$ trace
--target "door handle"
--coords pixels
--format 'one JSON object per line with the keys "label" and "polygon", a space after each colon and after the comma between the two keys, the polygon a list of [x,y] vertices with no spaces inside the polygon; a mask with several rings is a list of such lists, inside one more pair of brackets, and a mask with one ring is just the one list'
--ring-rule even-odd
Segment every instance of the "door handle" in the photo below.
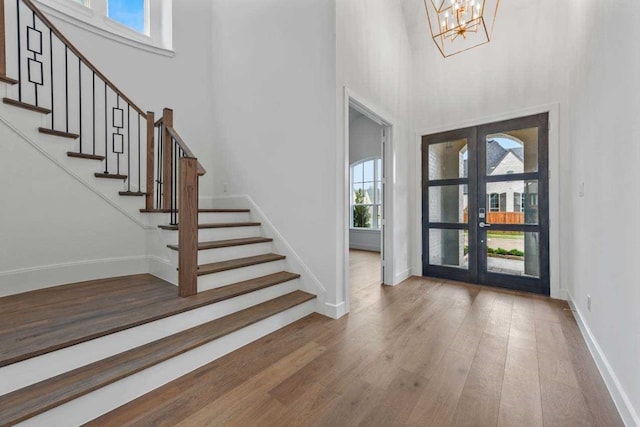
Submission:
{"label": "door handle", "polygon": [[487,224],[484,222],[480,222],[479,225],[480,228],[491,227],[491,224]]}

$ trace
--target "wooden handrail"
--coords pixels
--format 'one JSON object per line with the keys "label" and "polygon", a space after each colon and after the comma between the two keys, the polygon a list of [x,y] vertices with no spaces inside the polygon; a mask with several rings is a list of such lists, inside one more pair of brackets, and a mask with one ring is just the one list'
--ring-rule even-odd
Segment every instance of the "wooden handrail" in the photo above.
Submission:
{"label": "wooden handrail", "polygon": [[[145,118],[147,114],[119,89],[82,54],[79,49],[74,46],[50,20],[41,12],[39,8],[34,5],[31,0],[22,0],[27,7],[32,10],[35,15],[64,43],[71,52],[72,52],[107,85],[136,111]],[[4,26],[4,18],[2,22]],[[2,33],[4,36],[4,31]]]}
{"label": "wooden handrail", "polygon": [[[196,158],[192,151],[191,151],[187,145],[177,132],[171,127],[166,127],[169,134],[177,143],[183,151],[185,153],[185,157],[192,158]],[[207,173],[202,165],[198,161],[198,175],[201,176]]]}

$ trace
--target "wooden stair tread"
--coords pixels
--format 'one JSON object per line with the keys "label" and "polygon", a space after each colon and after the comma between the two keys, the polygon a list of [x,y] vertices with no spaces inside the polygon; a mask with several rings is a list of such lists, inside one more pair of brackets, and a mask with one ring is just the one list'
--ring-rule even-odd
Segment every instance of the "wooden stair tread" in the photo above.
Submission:
{"label": "wooden stair tread", "polygon": [[126,180],[128,175],[116,174],[100,173],[96,173],[94,174],[96,178],[113,179]]}
{"label": "wooden stair tread", "polygon": [[175,334],[85,366],[24,388],[0,397],[0,425],[11,425],[25,420],[98,389],[222,337],[315,298],[315,296],[301,291],[295,291],[285,295]]}
{"label": "wooden stair tread", "polygon": [[19,83],[19,81],[15,79],[9,77],[3,74],[0,74],[0,81],[1,81],[8,84],[14,85],[18,83]]}
{"label": "wooden stair tread", "polygon": [[198,267],[198,276],[206,275],[231,270],[256,265],[266,263],[282,260],[286,258],[285,256],[277,254],[270,253],[266,254],[230,260],[200,265]]}
{"label": "wooden stair tread", "polygon": [[4,103],[16,107],[44,114],[50,114],[51,110],[23,102],[10,98],[5,97],[3,100]]}
{"label": "wooden stair tread", "polygon": [[124,191],[122,191],[118,193],[120,196],[137,197],[146,196],[146,193],[142,192]]}
{"label": "wooden stair tread", "polygon": [[74,152],[67,152],[67,156],[70,157],[83,159],[96,160],[102,161],[106,158],[103,156],[90,154]]}
{"label": "wooden stair tread", "polygon": [[[145,274],[98,280],[54,287],[0,298],[0,367],[8,365],[87,341],[148,323],[218,302],[222,292],[230,298],[236,290],[248,286],[245,282],[229,285],[220,290],[202,292],[194,296],[183,298],[179,297],[175,286],[152,275]],[[256,280],[270,280],[265,277]]]}
{"label": "wooden stair tread", "polygon": [[[257,237],[249,238],[232,239],[206,242],[202,242],[198,244],[198,250],[203,250],[221,248],[254,244],[261,243],[268,243],[273,241],[273,238]],[[180,246],[176,245],[167,245],[167,247],[173,250],[178,251]]]}
{"label": "wooden stair tread", "polygon": [[[248,209],[199,209],[198,212],[201,213],[248,213],[251,211]],[[140,212],[145,213],[171,213],[171,209],[140,209]]]}
{"label": "wooden stair tread", "polygon": [[54,136],[71,139],[77,139],[81,136],[80,135],[72,133],[41,127],[39,127],[38,130],[40,133],[49,135]]}
{"label": "wooden stair tread", "polygon": [[[238,222],[236,223],[219,223],[199,224],[198,227],[200,229],[228,228],[243,227],[250,227],[259,226],[262,224],[259,222]],[[160,225],[158,227],[164,230],[171,230],[175,231],[179,229],[178,225]]]}

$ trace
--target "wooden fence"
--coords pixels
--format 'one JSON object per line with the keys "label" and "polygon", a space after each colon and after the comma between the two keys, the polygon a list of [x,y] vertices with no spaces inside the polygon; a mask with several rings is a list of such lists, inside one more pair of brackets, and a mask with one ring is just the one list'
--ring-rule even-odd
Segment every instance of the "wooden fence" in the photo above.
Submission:
{"label": "wooden fence", "polygon": [[[490,212],[486,221],[487,223],[492,224],[524,224],[524,212]],[[464,223],[468,223],[468,215],[466,212],[464,215]]]}

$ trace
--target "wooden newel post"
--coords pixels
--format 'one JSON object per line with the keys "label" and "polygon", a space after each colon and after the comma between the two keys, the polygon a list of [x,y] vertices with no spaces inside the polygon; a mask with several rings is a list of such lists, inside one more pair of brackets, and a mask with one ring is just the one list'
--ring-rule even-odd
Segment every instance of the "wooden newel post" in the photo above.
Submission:
{"label": "wooden newel post", "polygon": [[155,167],[154,169],[155,151],[154,142],[155,134],[155,114],[152,112],[147,112],[147,138],[146,161],[146,209],[149,210],[154,209],[154,195]]}
{"label": "wooden newel post", "polygon": [[163,154],[163,175],[162,180],[163,184],[162,189],[162,208],[167,209],[171,209],[172,180],[172,146],[173,148],[172,138],[168,131],[168,128],[173,128],[173,110],[166,108],[163,111],[163,148],[162,146]]}
{"label": "wooden newel post", "polygon": [[6,77],[6,44],[5,21],[5,0],[0,0],[0,76]]}
{"label": "wooden newel post", "polygon": [[197,294],[198,263],[198,159],[184,157],[179,160],[179,178],[178,182],[179,188],[179,296],[185,297]]}

